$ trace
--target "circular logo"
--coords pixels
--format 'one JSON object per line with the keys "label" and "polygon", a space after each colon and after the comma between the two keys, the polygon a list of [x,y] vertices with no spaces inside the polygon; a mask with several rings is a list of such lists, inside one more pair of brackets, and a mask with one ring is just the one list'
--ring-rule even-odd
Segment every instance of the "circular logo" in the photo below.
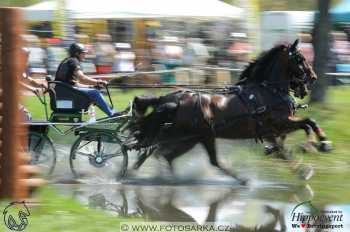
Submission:
{"label": "circular logo", "polygon": [[4,222],[8,229],[15,231],[22,231],[27,227],[28,223],[28,218],[26,217],[30,216],[30,212],[26,205],[24,201],[20,202],[13,202],[11,203],[4,209],[3,214],[3,218]]}
{"label": "circular logo", "polygon": [[122,224],[120,227],[121,231],[128,231],[129,230],[129,226],[125,224]]}

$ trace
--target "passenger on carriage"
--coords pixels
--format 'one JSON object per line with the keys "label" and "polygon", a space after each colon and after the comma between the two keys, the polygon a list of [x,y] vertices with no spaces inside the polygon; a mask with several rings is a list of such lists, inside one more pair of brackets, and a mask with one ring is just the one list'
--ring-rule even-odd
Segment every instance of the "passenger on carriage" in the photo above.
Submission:
{"label": "passenger on carriage", "polygon": [[120,114],[110,107],[104,99],[100,91],[91,86],[104,86],[108,83],[106,81],[94,79],[85,75],[81,68],[81,63],[85,58],[87,51],[83,45],[79,43],[73,43],[69,48],[69,57],[65,58],[60,64],[56,73],[55,77],[55,81],[60,81],[71,85],[78,90],[85,93],[90,96],[90,97],[102,111],[111,117],[115,116],[119,116]]}
{"label": "passenger on carriage", "polygon": [[40,94],[45,90],[46,86],[45,84],[40,82],[41,81],[36,80],[31,77],[30,76],[28,70],[28,62],[30,51],[28,48],[24,47],[23,46],[22,51],[24,55],[24,62],[26,65],[26,69],[22,74],[22,76],[20,80],[20,85],[26,89],[38,94]]}
{"label": "passenger on carriage", "polygon": [[[47,86],[43,83],[30,77],[28,69],[28,63],[30,51],[27,47],[22,47],[21,52],[23,53],[24,57],[24,62],[26,66],[24,72],[23,72],[19,82],[22,87],[26,90],[32,91],[34,93],[40,95],[45,91],[46,87]],[[27,121],[31,121],[32,117],[29,111],[22,105],[19,106],[21,112],[23,112],[24,118]]]}

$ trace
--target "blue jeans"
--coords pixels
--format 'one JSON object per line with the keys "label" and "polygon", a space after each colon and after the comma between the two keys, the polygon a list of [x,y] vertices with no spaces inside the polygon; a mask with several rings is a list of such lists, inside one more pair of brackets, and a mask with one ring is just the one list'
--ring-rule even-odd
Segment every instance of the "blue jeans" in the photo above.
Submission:
{"label": "blue jeans", "polygon": [[104,99],[103,96],[99,90],[91,88],[75,88],[82,92],[86,93],[96,104],[101,110],[109,116],[111,116],[114,114],[114,110],[111,108],[110,107]]}

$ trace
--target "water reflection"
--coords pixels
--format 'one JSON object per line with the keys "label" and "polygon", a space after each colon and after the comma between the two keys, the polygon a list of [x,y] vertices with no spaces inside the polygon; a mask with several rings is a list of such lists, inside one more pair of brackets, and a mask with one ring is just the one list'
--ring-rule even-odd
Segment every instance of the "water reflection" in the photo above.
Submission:
{"label": "water reflection", "polygon": [[241,187],[233,188],[227,185],[199,185],[195,186],[191,185],[184,186],[178,185],[174,186],[154,185],[143,186],[129,185],[57,185],[62,192],[77,199],[85,205],[90,207],[104,210],[119,216],[130,217],[130,216],[153,221],[186,222],[190,222],[202,225],[210,222],[229,224],[239,231],[289,231],[287,228],[291,207],[300,201],[311,200],[313,196],[313,191],[308,185],[302,186],[290,186],[271,184],[263,184],[252,188],[243,188]]}

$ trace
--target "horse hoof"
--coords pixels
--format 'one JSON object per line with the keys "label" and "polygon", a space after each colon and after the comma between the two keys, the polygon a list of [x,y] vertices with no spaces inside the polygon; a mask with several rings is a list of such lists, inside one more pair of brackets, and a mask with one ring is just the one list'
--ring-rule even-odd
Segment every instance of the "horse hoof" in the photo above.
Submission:
{"label": "horse hoof", "polygon": [[305,166],[299,169],[299,177],[304,180],[308,180],[313,176],[314,172],[314,171],[313,167],[309,166]]}
{"label": "horse hoof", "polygon": [[270,145],[268,145],[264,147],[264,151],[265,155],[270,155],[275,152],[278,151],[278,148],[274,146]]}
{"label": "horse hoof", "polygon": [[264,147],[264,151],[265,155],[270,155],[274,152],[276,151],[275,147],[270,145],[268,145]]}
{"label": "horse hoof", "polygon": [[318,148],[320,150],[318,151],[325,152],[331,152],[329,151],[333,150],[332,143],[331,141],[321,141]]}
{"label": "horse hoof", "polygon": [[249,180],[247,179],[239,179],[239,184],[245,186],[247,186],[249,182]]}

